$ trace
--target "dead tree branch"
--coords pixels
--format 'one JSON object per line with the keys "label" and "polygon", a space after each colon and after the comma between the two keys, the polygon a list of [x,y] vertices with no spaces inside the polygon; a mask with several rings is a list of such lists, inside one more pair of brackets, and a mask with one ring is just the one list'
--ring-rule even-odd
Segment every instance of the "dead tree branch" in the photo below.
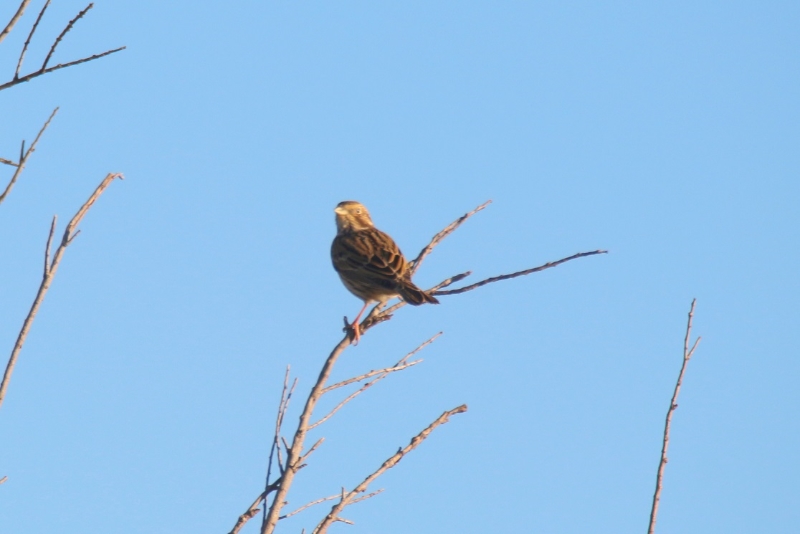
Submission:
{"label": "dead tree branch", "polygon": [[[80,19],[84,17],[88,11],[95,6],[92,2],[82,10],[70,21],[56,38],[50,48],[40,68],[21,77],[20,73],[28,47],[51,0],[47,0],[40,11],[22,48],[13,78],[9,81],[0,85],[0,90],[6,89],[15,85],[26,82],[48,73],[68,67],[91,61],[124,50],[124,46],[75,60],[47,67],[58,46],[66,35]],[[30,0],[25,0],[12,20],[0,36],[0,42],[9,33],[18,20]]]}
{"label": "dead tree branch", "polygon": [[121,173],[110,173],[103,180],[89,198],[81,207],[66,226],[61,242],[50,261],[50,248],[55,230],[56,216],[53,220],[48,237],[45,253],[45,258],[42,281],[31,308],[24,321],[10,356],[0,387],[0,406],[2,405],[15,364],[39,308],[54,278],[65,251],[80,231],[76,229],[90,208],[115,178],[123,178]]}
{"label": "dead tree branch", "polygon": [[297,384],[297,379],[295,379],[291,387],[288,386],[290,371],[290,366],[287,365],[282,392],[275,424],[274,435],[269,457],[265,485],[265,489],[263,493],[265,506],[264,509],[266,514],[267,497],[269,493],[271,473],[274,455],[277,451],[278,466],[281,473],[279,479],[283,477],[284,472],[280,446],[281,442],[281,433],[282,425],[285,414],[288,409],[291,398]]}
{"label": "dead tree branch", "polygon": [[[519,277],[552,268],[572,260],[584,257],[609,253],[605,250],[594,250],[596,251],[583,252],[529,269],[512,273],[489,278],[473,284],[457,289],[443,291],[439,290],[465,278],[470,275],[471,271],[455,275],[439,283],[428,291],[437,296],[461,294],[491,283]],[[391,319],[394,312],[406,304],[401,300],[382,312],[380,305],[376,305],[367,315],[361,323],[359,327],[362,335],[366,330],[380,323]],[[350,325],[345,321],[344,331],[351,331]]]}
{"label": "dead tree branch", "polygon": [[55,108],[38,133],[31,145],[25,151],[25,143],[23,140],[18,163],[3,158],[1,162],[17,168],[2,194],[0,194],[0,204],[4,201],[12,189],[23,170],[30,156],[34,152],[39,141],[44,132],[48,127],[56,114],[59,108]]}
{"label": "dead tree branch", "polygon": [[445,412],[425,429],[412,439],[408,445],[400,450],[384,462],[378,469],[368,476],[350,492],[343,492],[338,503],[334,505],[329,513],[317,526],[311,534],[324,534],[332,523],[340,520],[339,515],[345,507],[354,503],[356,498],[360,493],[364,493],[372,482],[389,469],[395,466],[403,457],[420,444],[439,426],[448,422],[450,417],[467,411],[467,405],[462,405],[454,409]]}
{"label": "dead tree branch", "polygon": [[16,12],[3,30],[0,34],[0,44],[12,30],[13,28],[22,16],[25,10],[30,2],[30,0],[23,0],[18,8]]}
{"label": "dead tree branch", "polygon": [[268,494],[277,489],[281,482],[281,479],[279,478],[257,497],[247,510],[238,518],[236,523],[229,534],[237,534],[246,523],[260,512],[260,508],[258,507],[266,498]]}
{"label": "dead tree branch", "polygon": [[678,406],[677,402],[684,375],[689,361],[693,355],[702,337],[697,338],[691,348],[689,348],[696,299],[693,299],[688,316],[688,320],[684,342],[683,357],[682,365],[676,383],[666,418],[663,436],[661,455],[657,474],[656,487],[653,499],[648,530],[648,534],[654,534],[662,486],[663,476],[668,459],[667,455],[669,443],[669,437],[672,417],[674,412]]}
{"label": "dead tree branch", "polygon": [[337,494],[312,501],[289,513],[280,517],[280,519],[284,519],[290,517],[299,513],[315,505],[338,498],[341,495],[337,493]]}
{"label": "dead tree branch", "polygon": [[301,413],[297,429],[287,454],[282,482],[277,490],[271,506],[262,523],[261,533],[265,534],[273,532],[281,514],[280,513],[286,499],[287,494],[295,475],[302,464],[298,461],[301,457],[306,436],[309,430],[309,422],[317,403],[322,395],[322,391],[338,358],[350,343],[349,336],[345,336],[333,349],[323,365],[318,378],[312,389]]}
{"label": "dead tree branch", "polygon": [[[281,509],[285,504],[286,496],[296,474],[304,465],[304,461],[315,448],[322,442],[318,441],[306,454],[302,454],[307,433],[313,428],[310,422],[315,408],[319,400],[325,393],[327,382],[334,365],[342,353],[350,344],[350,338],[347,334],[333,350],[325,362],[319,376],[310,393],[300,417],[297,429],[291,444],[287,449],[286,459],[283,463],[284,469],[280,486],[277,491],[262,524],[261,532],[264,534],[273,532],[278,521],[281,517]],[[407,355],[402,362],[433,340],[429,340]]]}
{"label": "dead tree branch", "polygon": [[[272,534],[279,520],[290,515],[280,513],[287,502],[286,497],[296,474],[305,465],[304,460],[321,444],[320,439],[303,455],[304,445],[308,432],[329,418],[348,402],[378,381],[392,373],[412,366],[418,362],[408,363],[408,359],[419,350],[433,341],[438,334],[421,345],[393,366],[367,372],[331,385],[327,385],[333,369],[339,358],[352,341],[352,334],[350,326],[345,318],[345,336],[332,350],[324,363],[316,381],[312,387],[301,413],[291,444],[284,442],[285,460],[279,461],[282,472],[272,502],[266,511],[261,527],[261,534]],[[390,458],[375,472],[349,493],[343,489],[339,502],[314,532],[324,532],[332,522],[350,522],[339,515],[343,508],[373,495],[357,497],[365,492],[372,481],[397,463],[406,454],[424,440],[433,429],[447,421],[450,416],[466,411],[466,406],[461,406],[444,414],[411,441],[410,445]],[[470,272],[455,275],[443,281],[432,289],[438,295],[462,293],[490,283],[547,269],[576,258],[605,253],[602,249],[578,254],[528,270],[488,279],[466,287],[444,292],[439,290],[466,278]],[[311,423],[314,411],[321,397],[326,393],[353,383],[371,379],[337,405],[332,411],[315,423]],[[412,269],[416,270],[427,255],[446,237],[453,232],[470,217],[487,206],[488,201],[462,216],[433,237],[412,263]],[[383,311],[380,305],[374,307],[360,325],[362,333],[374,326],[390,319],[395,311],[404,306],[405,302],[401,301]],[[252,510],[261,502],[257,499],[240,519],[253,517]],[[268,492],[264,492],[260,498],[266,498]]]}
{"label": "dead tree branch", "polygon": [[302,466],[305,462],[308,457],[323,443],[326,438],[322,437],[317,440],[308,451],[299,458],[299,462]]}
{"label": "dead tree branch", "polygon": [[410,270],[412,276],[419,267],[426,256],[431,253],[434,248],[446,237],[452,233],[469,218],[489,205],[492,201],[488,200],[471,211],[465,214],[450,224],[432,238],[428,245],[423,248],[419,254],[411,263]]}
{"label": "dead tree branch", "polygon": [[310,425],[309,430],[317,427],[329,419],[346,404],[365,391],[386,377],[391,373],[403,370],[420,363],[423,360],[418,360],[408,363],[407,360],[412,356],[430,344],[443,333],[441,331],[424,342],[397,362],[394,366],[372,371],[340,382],[324,388],[322,394],[352,383],[358,382],[377,375],[377,377],[366,383],[360,388],[352,393],[335,406],[331,411],[316,422]]}
{"label": "dead tree branch", "polygon": [[463,293],[477,288],[490,283],[506,280],[542,271],[559,265],[566,262],[579,258],[601,254],[606,254],[607,250],[597,250],[593,251],[578,253],[568,257],[536,267],[512,273],[489,278],[462,288],[443,291],[435,290],[433,294],[438,296],[445,295],[453,295]]}
{"label": "dead tree branch", "polygon": [[36,20],[32,26],[30,31],[21,51],[15,71],[14,78],[19,78],[19,72],[22,66],[23,61],[29,45],[47,8],[50,4],[50,0],[47,0],[42,8],[39,13]]}
{"label": "dead tree branch", "polygon": [[[578,253],[568,257],[533,268],[489,278],[468,286],[452,290],[441,291],[441,289],[459,281],[470,275],[471,271],[452,276],[428,290],[437,296],[460,294],[491,283],[539,272],[579,258],[601,254],[606,254],[607,250],[597,250],[586,252]],[[429,244],[424,247],[418,256],[412,263],[412,274],[421,262],[445,237],[453,232],[470,217],[485,208],[492,201],[487,201],[459,218],[433,237]],[[404,306],[405,302],[401,300],[382,312],[380,304],[375,306],[366,316],[359,325],[361,334],[372,327],[380,323],[391,319],[394,312]],[[345,319],[344,331],[352,333],[352,329]]]}
{"label": "dead tree branch", "polygon": [[358,376],[350,378],[330,386],[326,386],[324,393],[326,393],[332,390],[354,383],[360,382],[375,375],[386,374],[402,370],[422,362],[424,360],[415,360],[411,362],[402,364],[399,363],[391,367],[375,370],[373,370]]}

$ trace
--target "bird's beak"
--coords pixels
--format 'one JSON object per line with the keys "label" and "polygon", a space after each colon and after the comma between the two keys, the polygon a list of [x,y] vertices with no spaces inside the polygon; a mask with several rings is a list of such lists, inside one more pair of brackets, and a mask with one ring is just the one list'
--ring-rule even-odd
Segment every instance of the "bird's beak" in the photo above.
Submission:
{"label": "bird's beak", "polygon": [[337,206],[334,210],[335,213],[339,215],[346,215],[347,212],[345,208]]}

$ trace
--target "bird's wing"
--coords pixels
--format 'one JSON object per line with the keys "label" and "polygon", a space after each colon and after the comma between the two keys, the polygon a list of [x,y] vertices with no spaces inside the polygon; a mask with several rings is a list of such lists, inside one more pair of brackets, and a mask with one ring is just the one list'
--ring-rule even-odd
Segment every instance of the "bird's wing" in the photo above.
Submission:
{"label": "bird's wing", "polygon": [[380,283],[395,282],[403,276],[407,269],[407,263],[399,248],[390,236],[375,228],[368,229],[337,236],[333,243],[332,250],[332,258],[335,269],[339,272],[347,271],[358,272]]}

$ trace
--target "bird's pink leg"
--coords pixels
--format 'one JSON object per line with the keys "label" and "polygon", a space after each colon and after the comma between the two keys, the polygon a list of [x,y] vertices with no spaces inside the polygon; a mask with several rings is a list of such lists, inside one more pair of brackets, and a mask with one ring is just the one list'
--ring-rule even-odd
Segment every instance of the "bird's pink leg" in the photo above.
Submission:
{"label": "bird's pink leg", "polygon": [[367,300],[361,310],[358,314],[355,319],[351,324],[351,328],[353,329],[354,333],[354,340],[353,345],[357,345],[360,339],[360,331],[359,322],[362,315],[366,308],[369,303]]}

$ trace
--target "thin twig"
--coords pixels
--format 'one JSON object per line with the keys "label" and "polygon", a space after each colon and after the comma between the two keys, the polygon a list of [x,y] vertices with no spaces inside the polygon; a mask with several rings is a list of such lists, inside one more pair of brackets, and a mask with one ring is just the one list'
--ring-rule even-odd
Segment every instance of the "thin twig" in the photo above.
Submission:
{"label": "thin twig", "polygon": [[320,437],[312,446],[308,451],[299,458],[298,463],[303,464],[310,455],[325,441],[325,437]]}
{"label": "thin twig", "polygon": [[[2,405],[16,362],[34,319],[56,273],[64,253],[67,247],[77,235],[74,231],[85,215],[97,199],[115,178],[123,179],[121,173],[109,173],[73,217],[66,227],[60,244],[56,250],[49,265],[45,270],[42,281],[31,308],[24,321],[10,356],[0,387],[0,406]],[[48,236],[48,242],[52,239]]]}
{"label": "thin twig", "polygon": [[380,373],[397,371],[409,366],[414,365],[422,361],[421,359],[410,363],[406,363],[409,358],[413,356],[432,343],[444,333],[439,332],[416,347],[415,349],[408,353],[393,366],[384,369],[376,370],[339,382],[325,388],[322,393],[324,394],[335,389],[348,385],[354,382],[358,382]]}
{"label": "thin twig", "polygon": [[384,488],[377,490],[361,497],[356,498],[351,500],[349,504],[355,504],[363,501],[373,497],[384,492]]}
{"label": "thin twig", "polygon": [[[261,534],[272,534],[280,518],[282,508],[286,503],[286,496],[293,483],[294,475],[305,465],[303,461],[307,455],[303,455],[304,444],[308,432],[313,427],[310,422],[317,404],[325,391],[330,391],[326,385],[334,366],[343,352],[353,342],[349,324],[345,318],[345,336],[333,349],[324,363],[316,382],[312,387],[299,419],[295,434],[288,449],[282,481],[262,525]],[[405,305],[405,302],[401,301],[384,311],[381,303],[372,308],[360,325],[362,333],[368,329],[391,318],[394,311]],[[414,269],[418,268],[422,261],[441,240],[451,233],[471,215],[484,208],[484,204],[460,218],[434,237],[429,245],[425,247],[414,261]],[[448,278],[433,288],[437,290],[461,280],[471,273],[467,272]],[[528,271],[534,272],[548,268],[581,256],[601,253],[605,251],[595,251],[574,256]],[[378,373],[362,379],[374,376],[378,377],[368,384],[374,383],[377,379],[387,374]],[[331,522],[347,521],[337,515]],[[507,276],[520,276],[521,273]],[[469,290],[463,288],[457,292]],[[485,281],[479,285],[491,282]],[[401,362],[397,367],[406,363]]]}
{"label": "thin twig", "polygon": [[317,427],[329,419],[345,405],[351,401],[356,397],[383,379],[387,377],[390,373],[402,370],[421,362],[423,360],[418,360],[407,364],[408,359],[415,354],[431,343],[443,333],[441,331],[421,344],[411,352],[407,354],[393,366],[385,369],[370,372],[341,382],[328,387],[323,390],[322,394],[347,384],[361,381],[368,377],[378,375],[377,377],[366,383],[360,388],[349,395],[339,403],[329,412],[319,420],[309,426],[309,430]]}
{"label": "thin twig", "polygon": [[50,271],[50,257],[52,240],[55,232],[57,221],[57,215],[54,215],[53,220],[52,218],[51,226],[46,245],[45,250],[43,276],[47,276]]}
{"label": "thin twig", "polygon": [[301,512],[306,509],[311,507],[317,504],[335,499],[340,497],[340,494],[336,494],[331,496],[326,497],[310,502],[291,512],[280,517],[279,519],[285,519]]}
{"label": "thin twig", "polygon": [[18,8],[17,12],[13,15],[11,19],[3,30],[0,34],[0,42],[2,42],[11,31],[16,24],[22,16],[26,8],[30,2],[30,0],[23,0]]}
{"label": "thin twig", "polygon": [[[381,304],[376,305],[365,318],[359,326],[360,331],[362,334],[367,330],[375,326],[392,318],[393,313],[406,305],[405,301],[401,300],[385,310],[381,311]],[[442,287],[446,287],[467,277],[472,274],[471,270],[467,272],[455,275],[445,280],[426,291],[430,293],[435,292]],[[347,331],[349,327],[346,322],[344,331]]]}
{"label": "thin twig", "polygon": [[382,464],[378,469],[368,476],[350,492],[343,492],[338,503],[334,505],[326,517],[313,529],[313,534],[324,534],[333,522],[342,520],[339,515],[345,507],[351,504],[358,494],[365,492],[370,484],[389,469],[393,467],[407,454],[419,445],[439,426],[448,422],[450,417],[467,411],[467,405],[462,405],[454,409],[445,412],[426,428],[411,440],[407,446],[400,449]]}
{"label": "thin twig", "polygon": [[447,287],[455,283],[464,279],[472,274],[472,271],[467,271],[467,272],[455,275],[449,278],[444,280],[429,290],[429,291],[434,292],[444,287]]}
{"label": "thin twig", "polygon": [[280,478],[259,495],[246,511],[240,516],[229,534],[237,534],[247,522],[260,512],[259,504],[265,500],[267,494],[277,489],[281,482]]}
{"label": "thin twig", "polygon": [[15,71],[14,78],[15,79],[19,78],[19,73],[24,60],[24,57],[34,34],[47,8],[50,4],[50,0],[47,0],[40,11],[35,22],[34,23],[21,51]]}
{"label": "thin twig", "polygon": [[297,429],[290,448],[287,452],[286,467],[281,484],[277,491],[265,520],[262,523],[261,534],[273,533],[281,514],[281,510],[285,502],[285,498],[296,474],[302,464],[298,461],[301,457],[306,436],[308,432],[309,422],[315,407],[322,395],[322,391],[336,362],[342,353],[350,344],[350,337],[346,334],[332,351],[324,363],[317,380],[311,390],[300,416]]}
{"label": "thin twig", "polygon": [[492,277],[464,287],[452,290],[440,291],[434,291],[433,294],[438,296],[443,295],[452,295],[467,292],[487,284],[530,274],[554,267],[566,262],[583,257],[601,254],[606,254],[607,250],[597,250],[593,251],[575,254],[571,256],[533,268],[508,274]]}
{"label": "thin twig", "polygon": [[428,245],[425,246],[418,255],[411,263],[409,272],[413,275],[419,267],[427,255],[446,237],[452,233],[469,218],[489,205],[493,201],[489,200],[472,210],[450,224],[432,238]]}
{"label": "thin twig", "polygon": [[[452,276],[427,291],[432,294],[437,296],[458,294],[473,290],[487,284],[530,274],[552,268],[569,261],[583,257],[607,253],[606,249],[575,254],[562,259],[529,269],[512,273],[489,278],[458,289],[441,291],[440,289],[463,279],[470,275],[471,271]],[[407,304],[402,300],[382,311],[380,304],[375,306],[360,324],[359,328],[362,335],[371,328],[384,321],[391,319],[393,313]]]}
{"label": "thin twig", "polygon": [[371,371],[355,377],[353,377],[330,386],[326,387],[324,393],[326,393],[334,389],[337,389],[353,383],[360,382],[375,375],[386,374],[402,370],[422,362],[423,360],[419,359],[408,363]]}
{"label": "thin twig", "polygon": [[371,381],[366,383],[360,388],[346,397],[324,416],[314,423],[309,426],[309,430],[316,428],[328,420],[349,402],[379,381],[387,376],[388,372]]}
{"label": "thin twig", "polygon": [[57,106],[53,111],[38,133],[33,142],[27,150],[25,150],[23,140],[19,163],[16,165],[16,169],[10,181],[3,192],[0,196],[0,204],[2,203],[10,192],[24,168],[30,156],[35,150],[36,146],[44,132],[48,127],[59,109]]}
{"label": "thin twig", "polygon": [[82,10],[71,20],[69,22],[56,39],[50,49],[44,61],[40,70],[45,70],[50,59],[63,38],[72,28],[76,22],[82,18],[88,11],[94,7],[94,3],[90,3],[87,7]]}
{"label": "thin twig", "polygon": [[77,60],[62,64],[58,64],[55,66],[33,72],[29,74],[12,80],[4,84],[0,85],[0,90],[3,90],[18,84],[27,82],[35,78],[48,73],[94,60],[126,49],[126,45],[118,48],[109,50],[99,54],[97,54]]}
{"label": "thin twig", "polygon": [[278,460],[278,466],[282,477],[284,473],[282,462],[279,439],[283,420],[292,393],[297,383],[296,378],[290,390],[288,384],[290,373],[290,366],[287,364],[276,420],[273,439],[269,456],[265,484],[265,490],[263,493],[265,501],[265,505],[264,509],[266,514],[267,505],[266,498],[268,494],[267,490],[270,486],[270,481],[274,455],[277,450]]}
{"label": "thin twig", "polygon": [[653,499],[648,530],[648,534],[654,534],[662,486],[663,476],[668,459],[667,455],[672,416],[678,406],[677,401],[687,365],[700,341],[701,337],[696,339],[691,349],[689,349],[693,317],[696,303],[696,299],[693,299],[689,313],[684,343],[682,367],[681,367],[667,414],[665,424],[660,461],[657,473],[656,487]]}

